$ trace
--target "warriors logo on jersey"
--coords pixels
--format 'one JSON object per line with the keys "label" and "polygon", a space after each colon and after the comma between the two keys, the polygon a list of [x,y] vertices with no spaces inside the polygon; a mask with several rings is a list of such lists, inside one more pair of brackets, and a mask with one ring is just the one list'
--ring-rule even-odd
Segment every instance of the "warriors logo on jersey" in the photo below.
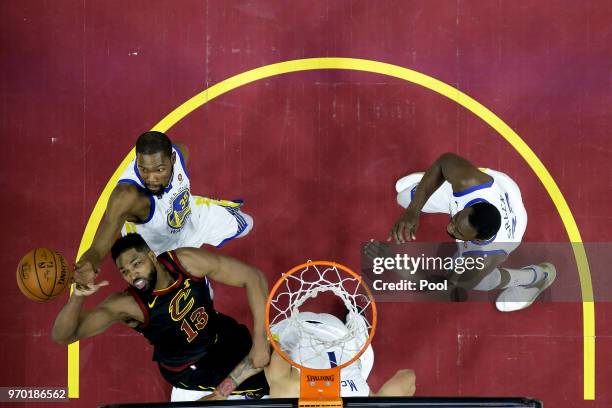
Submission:
{"label": "warriors logo on jersey", "polygon": [[208,198],[192,196],[190,192],[190,183],[183,156],[179,149],[174,146],[173,151],[178,159],[174,162],[171,181],[161,194],[155,195],[148,192],[134,159],[121,176],[118,183],[123,184],[131,184],[150,200],[150,210],[147,217],[137,222],[126,222],[122,229],[122,235],[136,231],[143,237],[149,246],[157,255],[170,250],[183,247],[199,247],[205,244],[218,246],[236,237],[246,235],[252,226],[252,222],[248,223],[247,218],[239,209],[242,203],[222,200],[212,200]]}
{"label": "warriors logo on jersey", "polygon": [[183,226],[188,218],[191,214],[190,197],[189,188],[183,188],[171,198],[172,204],[168,211],[167,220],[168,225],[174,230],[180,230]]}

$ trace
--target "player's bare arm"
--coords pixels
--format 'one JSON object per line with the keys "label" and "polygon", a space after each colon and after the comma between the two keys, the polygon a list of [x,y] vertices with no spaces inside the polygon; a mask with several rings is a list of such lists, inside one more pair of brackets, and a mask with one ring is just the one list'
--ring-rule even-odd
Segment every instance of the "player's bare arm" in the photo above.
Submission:
{"label": "player's bare arm", "polygon": [[388,241],[395,240],[396,243],[403,243],[415,239],[421,211],[432,194],[446,181],[451,184],[453,191],[461,191],[473,186],[489,182],[492,180],[490,176],[482,172],[475,166],[467,160],[453,153],[444,153],[429,167],[423,176],[416,189],[413,197],[409,205],[403,215],[396,221],[391,230],[388,237]]}
{"label": "player's bare arm", "polygon": [[202,398],[199,400],[218,400],[225,399],[243,382],[252,376],[264,370],[264,368],[255,368],[252,363],[250,358],[247,355],[232,371],[215,389],[213,393]]}
{"label": "player's bare arm", "polygon": [[396,372],[393,377],[386,381],[377,393],[370,392],[370,396],[383,397],[408,397],[414,395],[416,388],[416,377],[414,371],[409,369],[401,369]]}
{"label": "player's bare arm", "polygon": [[267,381],[270,387],[270,398],[294,398],[300,395],[300,387],[299,372],[294,368],[277,353],[273,352],[268,366],[264,368]]}
{"label": "player's bare arm", "polygon": [[90,285],[93,283],[95,276],[99,271],[99,267],[102,260],[109,252],[112,245],[120,233],[121,229],[126,221],[139,222],[147,219],[150,209],[150,200],[133,185],[125,184],[119,184],[114,189],[109,199],[107,207],[93,241],[91,246],[81,257],[75,265],[75,280],[78,285]]}
{"label": "player's bare arm", "polygon": [[117,292],[112,294],[91,310],[84,310],[83,305],[86,298],[96,292],[100,287],[108,285],[107,280],[94,285],[90,288],[83,290],[76,289],[56,318],[52,331],[52,339],[59,344],[69,344],[84,338],[100,334],[115,323],[123,323],[130,326],[134,326],[144,321],[144,317],[132,296],[125,292]]}
{"label": "player's bare arm", "polygon": [[270,354],[269,344],[266,337],[265,324],[265,306],[268,293],[268,286],[266,278],[261,271],[236,259],[215,254],[202,249],[188,248],[179,248],[176,253],[185,269],[192,275],[201,277],[206,276],[215,281],[232,286],[245,287],[247,298],[253,318],[253,346],[249,355],[255,368],[259,368],[264,366],[269,362]]}

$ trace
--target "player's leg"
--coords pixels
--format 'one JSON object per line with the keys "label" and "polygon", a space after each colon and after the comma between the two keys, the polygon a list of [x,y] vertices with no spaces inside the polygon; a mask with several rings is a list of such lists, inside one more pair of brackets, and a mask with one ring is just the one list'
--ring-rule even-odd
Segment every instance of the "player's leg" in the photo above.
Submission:
{"label": "player's leg", "polygon": [[496,299],[496,306],[499,311],[506,312],[517,311],[526,308],[531,305],[540,294],[549,287],[550,287],[556,278],[556,269],[554,265],[550,263],[542,263],[538,265],[532,265],[519,269],[511,269],[505,268],[501,269],[502,281],[499,289],[503,289]]}
{"label": "player's leg", "polygon": [[521,310],[531,305],[539,295],[553,283],[556,278],[556,270],[553,264],[547,263],[543,263],[538,265],[531,265],[520,269],[500,268],[495,269],[481,280],[481,282],[473,289],[479,291],[489,291],[503,289],[496,301],[496,307],[501,311],[507,312]]}
{"label": "player's leg", "polygon": [[[450,213],[450,206],[449,199],[452,195],[452,188],[450,184],[445,181],[440,188],[433,193],[426,203],[422,210],[423,212],[430,213]],[[397,200],[398,204],[403,208],[407,208],[411,201],[418,185],[424,174],[423,172],[418,172],[403,177],[396,182]]]}
{"label": "player's leg", "polygon": [[371,396],[381,397],[385,396],[389,397],[393,396],[400,397],[408,397],[414,395],[416,388],[416,377],[414,371],[409,369],[401,369],[396,372],[379,390],[377,393],[371,393]]}

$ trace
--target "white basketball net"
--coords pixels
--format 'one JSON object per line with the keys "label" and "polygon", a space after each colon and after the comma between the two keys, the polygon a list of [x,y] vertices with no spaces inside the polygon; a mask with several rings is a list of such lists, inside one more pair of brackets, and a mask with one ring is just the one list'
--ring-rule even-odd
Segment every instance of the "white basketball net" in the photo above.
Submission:
{"label": "white basketball net", "polygon": [[[330,265],[309,265],[303,270],[290,275],[285,275],[283,285],[279,287],[270,304],[270,326],[276,341],[287,355],[297,363],[310,368],[330,368],[330,362],[334,366],[338,366],[350,360],[362,349],[369,336],[371,330],[372,302],[360,280],[350,274]],[[331,292],[342,300],[348,312],[345,323],[337,318],[326,314],[302,313],[308,311],[300,309],[307,300],[315,298],[322,292]],[[327,366],[320,366],[327,361]]]}

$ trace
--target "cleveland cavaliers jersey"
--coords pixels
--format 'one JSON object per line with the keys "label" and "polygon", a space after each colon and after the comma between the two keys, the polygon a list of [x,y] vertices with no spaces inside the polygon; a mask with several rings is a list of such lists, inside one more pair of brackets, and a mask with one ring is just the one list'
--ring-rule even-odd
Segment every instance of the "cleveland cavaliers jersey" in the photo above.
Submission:
{"label": "cleveland cavaliers jersey", "polygon": [[148,192],[138,170],[136,159],[131,162],[120,177],[118,183],[126,183],[134,185],[141,191],[148,195],[150,202],[150,211],[147,219],[138,224],[137,232],[142,236],[152,250],[157,254],[184,246],[182,242],[187,240],[189,236],[197,233],[197,229],[192,216],[193,200],[190,190],[190,183],[183,157],[179,149],[173,146],[173,151],[176,155],[177,159],[174,164],[170,182],[161,195],[153,195]]}
{"label": "cleveland cavaliers jersey", "polygon": [[190,275],[181,265],[174,251],[158,255],[159,260],[176,280],[167,288],[159,290],[154,290],[147,295],[130,286],[127,290],[136,300],[144,315],[144,322],[135,328],[147,338],[154,347],[153,359],[167,366],[178,367],[199,360],[217,340],[219,314],[214,309],[206,278],[198,278]]}

